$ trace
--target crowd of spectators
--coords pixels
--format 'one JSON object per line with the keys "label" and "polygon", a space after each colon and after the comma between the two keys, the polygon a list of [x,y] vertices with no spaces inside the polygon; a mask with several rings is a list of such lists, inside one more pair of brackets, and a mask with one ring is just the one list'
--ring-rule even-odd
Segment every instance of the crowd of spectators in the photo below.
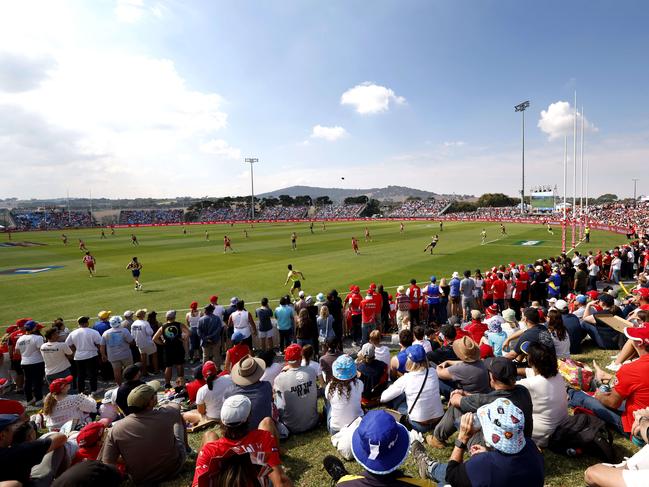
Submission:
{"label": "crowd of spectators", "polygon": [[[450,276],[431,276],[421,288],[414,277],[392,296],[381,286],[370,283],[365,293],[354,283],[345,297],[336,292],[286,295],[274,309],[265,297],[255,309],[234,296],[225,307],[212,295],[201,310],[196,300],[184,316],[170,309],[159,322],[155,312],[142,309],[113,316],[110,311],[100,311],[92,327],[88,316],[81,316],[72,332],[60,318],[46,328],[30,318],[17,319],[2,338],[5,368],[0,371],[1,390],[24,394],[24,402],[0,398],[0,480],[32,485],[114,485],[127,476],[136,485],[151,485],[175,478],[196,455],[192,485],[292,485],[291,474],[283,469],[280,441],[318,428],[328,431],[339,454],[364,468],[358,476],[349,476],[339,457],[324,457],[324,468],[339,485],[452,485],[544,485],[543,448],[570,455],[597,451],[608,462],[591,466],[583,476],[588,486],[649,485],[648,446],[618,465],[613,445],[604,439],[567,449],[560,438],[585,419],[592,430],[610,428],[622,441],[644,446],[649,428],[649,242],[641,238],[602,253],[589,250],[540,259],[530,264],[512,262],[483,270],[455,272]],[[618,352],[606,370],[593,362],[594,371],[568,359],[587,345]],[[422,479],[407,478],[399,468],[410,453]],[[399,352],[392,356],[380,334],[398,330]],[[198,454],[189,447],[187,432],[206,429]],[[163,370],[164,383],[143,381],[144,375]],[[456,434],[455,446],[449,458],[438,452]],[[608,323],[616,316],[626,321],[622,332]],[[627,292],[616,284],[620,278],[634,279]],[[185,382],[185,365],[195,366],[192,382]],[[99,390],[97,376],[116,386]],[[571,434],[570,446],[580,439],[579,431]],[[323,397],[324,409],[320,414],[319,397]]]}
{"label": "crowd of spectators", "polygon": [[239,206],[241,207],[229,208],[206,208],[201,211],[197,220],[201,222],[222,221],[242,221],[250,218],[250,208],[245,206]]}
{"label": "crowd of spectators", "polygon": [[606,225],[610,225],[626,227],[630,227],[645,228],[649,227],[649,202],[640,202],[636,205],[620,203],[612,203],[590,207],[589,212],[590,219]]}
{"label": "crowd of spectators", "polygon": [[11,211],[11,215],[17,230],[43,230],[86,227],[93,226],[94,222],[89,211],[70,211],[58,209],[46,210],[21,210],[15,209]]}
{"label": "crowd of spectators", "polygon": [[262,220],[286,220],[301,219],[306,217],[309,208],[305,206],[270,206],[263,209],[259,215],[258,218]]}
{"label": "crowd of spectators", "polygon": [[314,218],[319,219],[343,219],[359,217],[366,205],[362,204],[333,204],[327,205],[317,206]]}
{"label": "crowd of spectators", "polygon": [[179,223],[183,222],[184,209],[143,209],[141,210],[121,210],[119,217],[119,224],[126,225],[137,225],[158,224]]}
{"label": "crowd of spectators", "polygon": [[387,217],[396,218],[424,217],[433,217],[438,216],[443,209],[452,201],[448,200],[443,200],[430,199],[428,200],[410,200],[406,201],[400,206],[386,214]]}

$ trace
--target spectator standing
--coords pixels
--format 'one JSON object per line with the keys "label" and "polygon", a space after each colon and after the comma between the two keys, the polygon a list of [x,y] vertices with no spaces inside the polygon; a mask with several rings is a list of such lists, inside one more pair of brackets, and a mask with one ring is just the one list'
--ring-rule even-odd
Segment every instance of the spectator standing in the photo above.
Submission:
{"label": "spectator standing", "polygon": [[59,332],[57,328],[52,327],[45,332],[46,343],[41,346],[41,352],[45,366],[45,375],[46,379],[49,383],[58,378],[62,378],[71,375],[71,367],[70,360],[73,357],[73,353],[69,346],[58,340],[59,336]]}
{"label": "spectator standing", "polygon": [[79,327],[71,332],[68,336],[65,343],[74,351],[74,360],[77,372],[77,390],[82,393],[85,392],[85,383],[87,377],[89,379],[90,391],[92,393],[97,392],[97,380],[98,364],[97,360],[99,355],[101,340],[100,334],[95,330],[89,327],[89,317],[83,316],[78,318],[77,322]]}
{"label": "spectator standing", "polygon": [[255,310],[255,314],[259,321],[258,330],[258,334],[260,341],[262,351],[273,349],[273,335],[274,331],[271,319],[273,315],[273,311],[268,307],[268,298],[264,297],[261,300],[261,306]]}
{"label": "spectator standing", "polygon": [[416,279],[411,279],[409,288],[405,291],[409,299],[409,316],[411,328],[412,327],[420,324],[420,310],[421,288],[417,284]]}
{"label": "spectator standing", "polygon": [[122,370],[133,364],[133,360],[130,345],[134,340],[129,331],[121,326],[122,320],[120,316],[112,316],[109,321],[110,327],[101,337],[100,346],[101,357],[104,362],[109,361],[112,367],[115,380],[118,386],[122,384]]}
{"label": "spectator standing", "polygon": [[186,326],[190,329],[189,344],[189,358],[193,365],[202,357],[202,351],[200,345],[200,337],[198,331],[198,327],[201,316],[198,310],[198,302],[193,300],[190,304],[190,310],[186,315]]}
{"label": "spectator standing", "polygon": [[147,366],[150,366],[152,372],[156,373],[158,368],[158,358],[156,346],[152,339],[154,332],[150,323],[147,317],[147,309],[140,309],[135,312],[136,319],[131,326],[131,333],[134,339],[136,345],[140,353],[142,370],[142,375],[147,375]]}
{"label": "spectator standing", "polygon": [[43,338],[40,334],[41,325],[32,320],[28,320],[24,325],[24,335],[20,336],[16,342],[16,348],[20,351],[21,359],[21,366],[25,377],[24,388],[25,398],[28,404],[34,404],[41,405],[43,396],[42,388],[42,384],[45,373],[45,364],[40,349],[44,342]]}
{"label": "spectator standing", "polygon": [[282,297],[279,302],[279,306],[275,309],[274,314],[277,321],[279,340],[280,353],[284,353],[285,347],[291,344],[293,338],[294,320],[294,312],[288,301],[287,297]]}
{"label": "spectator standing", "polygon": [[475,286],[475,281],[471,277],[471,273],[469,269],[464,272],[464,278],[460,282],[460,287],[461,303],[463,320],[466,321],[468,315],[475,306],[474,294]]}
{"label": "spectator standing", "polygon": [[397,288],[396,303],[396,319],[398,330],[401,331],[404,326],[404,318],[409,317],[410,299],[406,292],[405,286],[400,286]]}
{"label": "spectator standing", "polygon": [[184,383],[184,370],[185,348],[184,344],[189,335],[189,331],[186,326],[176,321],[176,310],[169,310],[166,314],[166,322],[156,332],[153,337],[154,342],[163,345],[164,349],[165,365],[164,378],[165,376],[165,389],[170,389],[173,370],[175,365],[178,378],[183,385]]}
{"label": "spectator standing", "polygon": [[245,343],[247,343],[250,349],[253,350],[253,336],[257,337],[257,328],[251,313],[246,310],[244,306],[245,304],[243,300],[238,300],[236,304],[236,311],[230,314],[228,321],[228,328],[231,328],[235,332],[239,332],[243,335]]}
{"label": "spectator standing", "polygon": [[204,308],[204,315],[200,318],[198,326],[198,334],[200,338],[203,355],[203,363],[212,360],[219,368],[221,363],[221,356],[219,348],[223,329],[223,325],[221,319],[214,314],[214,306],[211,303]]}

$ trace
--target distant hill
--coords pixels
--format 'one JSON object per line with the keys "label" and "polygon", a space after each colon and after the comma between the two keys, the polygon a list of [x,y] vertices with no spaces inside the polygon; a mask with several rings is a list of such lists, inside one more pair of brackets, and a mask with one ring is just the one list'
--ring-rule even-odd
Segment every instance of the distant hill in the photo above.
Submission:
{"label": "distant hill", "polygon": [[469,195],[445,195],[417,189],[400,186],[388,186],[384,188],[356,189],[328,188],[304,186],[292,186],[289,187],[257,195],[256,196],[260,198],[269,197],[278,197],[281,195],[287,195],[293,197],[307,195],[314,199],[320,196],[329,196],[332,201],[338,202],[342,202],[345,198],[364,195],[380,200],[404,201],[407,197],[419,197],[423,199],[433,198],[440,199],[451,197],[464,199],[472,197]]}

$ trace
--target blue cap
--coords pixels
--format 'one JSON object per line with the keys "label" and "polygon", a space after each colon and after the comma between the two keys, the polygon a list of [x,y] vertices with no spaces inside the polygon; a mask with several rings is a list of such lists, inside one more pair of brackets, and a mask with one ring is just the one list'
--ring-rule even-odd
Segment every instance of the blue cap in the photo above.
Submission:
{"label": "blue cap", "polygon": [[364,467],[369,472],[380,475],[386,475],[396,470],[405,460],[408,454],[409,446],[409,437],[408,430],[402,425],[396,422],[393,416],[382,410],[371,410],[363,418],[352,436],[352,452],[356,461]]}
{"label": "blue cap", "polygon": [[586,304],[587,300],[587,296],[579,294],[575,299],[576,302],[580,304]]}
{"label": "blue cap", "polygon": [[33,331],[38,325],[38,323],[33,320],[29,320],[31,321],[27,321],[24,325],[24,330],[27,331]]}
{"label": "blue cap", "polygon": [[231,338],[232,343],[236,344],[241,343],[244,339],[244,335],[240,332],[236,331],[238,332],[234,332]]}
{"label": "blue cap", "polygon": [[430,277],[430,281],[432,282],[436,282],[436,275],[435,277],[434,275]]}
{"label": "blue cap", "polygon": [[407,358],[416,363],[423,362],[426,358],[426,354],[425,350],[422,345],[416,344],[407,348],[406,351]]}
{"label": "blue cap", "polygon": [[0,431],[2,431],[9,426],[13,424],[17,421],[19,420],[20,416],[16,414],[0,414]]}
{"label": "blue cap", "polygon": [[356,365],[353,359],[348,355],[341,355],[333,362],[332,367],[332,373],[335,378],[339,380],[348,380],[352,379],[356,377],[357,371]]}

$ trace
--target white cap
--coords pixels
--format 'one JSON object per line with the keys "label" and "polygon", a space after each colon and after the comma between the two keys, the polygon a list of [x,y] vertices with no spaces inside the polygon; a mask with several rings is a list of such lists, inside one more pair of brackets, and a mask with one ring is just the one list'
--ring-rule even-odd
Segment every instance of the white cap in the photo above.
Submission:
{"label": "white cap", "polygon": [[298,292],[299,297],[304,297],[305,295],[304,291],[299,291],[299,294]]}
{"label": "white cap", "polygon": [[251,411],[251,402],[249,398],[239,394],[231,396],[224,401],[221,410],[220,418],[222,423],[227,426],[231,426],[243,423],[248,419]]}
{"label": "white cap", "polygon": [[562,311],[567,308],[568,304],[565,300],[561,299],[559,300],[557,300],[555,304],[555,308],[560,311]]}
{"label": "white cap", "polygon": [[126,310],[123,314],[125,318],[129,318],[133,316],[134,315],[134,311],[130,310]]}
{"label": "white cap", "polygon": [[459,277],[459,273],[457,272],[453,272],[452,277],[453,278],[457,278]]}

